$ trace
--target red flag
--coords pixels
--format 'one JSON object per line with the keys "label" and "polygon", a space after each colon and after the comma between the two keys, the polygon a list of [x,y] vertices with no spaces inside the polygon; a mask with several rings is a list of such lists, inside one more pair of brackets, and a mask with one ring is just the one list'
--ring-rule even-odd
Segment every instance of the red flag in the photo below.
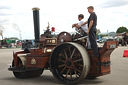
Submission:
{"label": "red flag", "polygon": [[53,27],[51,28],[52,32],[55,32],[55,28]]}

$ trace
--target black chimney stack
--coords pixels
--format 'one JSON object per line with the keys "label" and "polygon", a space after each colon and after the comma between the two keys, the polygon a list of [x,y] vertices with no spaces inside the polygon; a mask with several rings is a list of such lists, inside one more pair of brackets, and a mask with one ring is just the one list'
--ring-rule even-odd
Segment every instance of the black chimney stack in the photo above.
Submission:
{"label": "black chimney stack", "polygon": [[38,43],[40,38],[40,29],[39,16],[39,10],[41,9],[37,8],[33,8],[32,11],[33,9],[33,14],[34,26],[35,39],[35,42]]}

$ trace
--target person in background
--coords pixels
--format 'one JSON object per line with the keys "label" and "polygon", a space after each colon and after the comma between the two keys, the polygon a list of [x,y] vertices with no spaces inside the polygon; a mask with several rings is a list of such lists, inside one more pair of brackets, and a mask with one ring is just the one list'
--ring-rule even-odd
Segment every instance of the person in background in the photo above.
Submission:
{"label": "person in background", "polygon": [[0,48],[2,48],[1,45],[1,41],[0,44]]}
{"label": "person in background", "polygon": [[88,24],[88,29],[87,34],[89,35],[89,39],[91,46],[91,47],[93,51],[94,56],[93,54],[94,57],[99,57],[97,44],[96,39],[96,34],[97,28],[96,30],[97,22],[97,16],[94,11],[94,7],[92,6],[90,6],[87,8],[89,13],[90,13],[90,15],[87,21],[86,21],[79,27],[85,26],[83,25]]}

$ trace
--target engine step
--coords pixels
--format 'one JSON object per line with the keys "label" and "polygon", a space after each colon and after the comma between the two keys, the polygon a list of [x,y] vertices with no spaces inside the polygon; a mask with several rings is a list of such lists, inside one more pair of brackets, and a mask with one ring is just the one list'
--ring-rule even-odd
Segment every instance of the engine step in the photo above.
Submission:
{"label": "engine step", "polygon": [[34,71],[44,69],[42,68],[21,68],[12,67],[8,68],[9,71],[18,72],[23,72]]}

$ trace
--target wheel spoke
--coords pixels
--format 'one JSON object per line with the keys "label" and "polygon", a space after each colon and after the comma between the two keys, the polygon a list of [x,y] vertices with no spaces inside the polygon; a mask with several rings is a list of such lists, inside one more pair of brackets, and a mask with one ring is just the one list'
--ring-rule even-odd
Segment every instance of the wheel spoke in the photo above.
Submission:
{"label": "wheel spoke", "polygon": [[67,57],[62,54],[59,54],[59,56],[63,56],[61,57],[65,58]]}
{"label": "wheel spoke", "polygon": [[82,59],[80,59],[72,61],[75,63],[75,62],[82,61]]}
{"label": "wheel spoke", "polygon": [[60,65],[58,66],[59,68],[65,66],[65,64]]}
{"label": "wheel spoke", "polygon": [[58,61],[65,63],[65,61],[58,59]]}
{"label": "wheel spoke", "polygon": [[79,66],[83,67],[83,65],[81,64],[76,64]]}
{"label": "wheel spoke", "polygon": [[71,68],[70,70],[70,77],[72,81],[72,77]]}
{"label": "wheel spoke", "polygon": [[78,59],[76,58],[80,56],[80,54],[77,54],[75,58],[76,59]]}
{"label": "wheel spoke", "polygon": [[62,69],[61,74],[63,73],[66,68],[66,65],[63,70]]}
{"label": "wheel spoke", "polygon": [[65,77],[67,78],[68,74],[70,70],[69,68],[68,70]]}
{"label": "wheel spoke", "polygon": [[73,56],[76,49],[74,48],[73,52],[72,53],[70,58],[72,58],[72,56]]}
{"label": "wheel spoke", "polygon": [[71,56],[71,50],[69,46],[68,49]]}
{"label": "wheel spoke", "polygon": [[67,54],[66,52],[64,48],[64,53],[66,57],[66,59],[67,57],[68,59]]}
{"label": "wheel spoke", "polygon": [[82,72],[76,68],[75,69],[76,71],[80,73]]}
{"label": "wheel spoke", "polygon": [[77,79],[77,75],[76,70],[74,70],[76,77]]}

